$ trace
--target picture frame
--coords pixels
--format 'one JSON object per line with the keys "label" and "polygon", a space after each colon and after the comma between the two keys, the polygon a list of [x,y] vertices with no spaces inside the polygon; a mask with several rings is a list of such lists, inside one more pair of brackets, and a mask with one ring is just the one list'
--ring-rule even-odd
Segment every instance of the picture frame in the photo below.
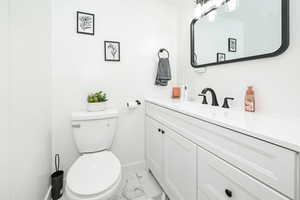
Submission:
{"label": "picture frame", "polygon": [[226,61],[226,54],[224,53],[217,53],[217,62],[220,63],[218,62],[222,62]]}
{"label": "picture frame", "polygon": [[77,12],[77,33],[79,34],[94,35],[95,33],[95,14],[89,13],[78,11]]}
{"label": "picture frame", "polygon": [[228,51],[231,52],[237,52],[237,39],[233,38],[228,38]]}
{"label": "picture frame", "polygon": [[120,50],[120,42],[116,41],[104,41],[104,49],[105,57],[105,61],[120,62],[121,59],[120,58],[121,53]]}

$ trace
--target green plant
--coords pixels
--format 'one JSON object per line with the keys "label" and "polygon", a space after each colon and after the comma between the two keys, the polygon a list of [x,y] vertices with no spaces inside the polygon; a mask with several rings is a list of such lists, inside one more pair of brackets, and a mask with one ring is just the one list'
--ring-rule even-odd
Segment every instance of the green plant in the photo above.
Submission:
{"label": "green plant", "polygon": [[96,103],[109,101],[108,100],[106,95],[107,94],[101,91],[99,92],[93,93],[87,96],[89,97],[87,99],[88,103]]}

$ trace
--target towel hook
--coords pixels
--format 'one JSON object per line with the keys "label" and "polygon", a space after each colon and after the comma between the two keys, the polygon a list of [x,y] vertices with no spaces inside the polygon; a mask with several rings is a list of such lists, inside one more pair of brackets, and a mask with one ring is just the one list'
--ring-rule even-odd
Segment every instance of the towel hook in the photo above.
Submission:
{"label": "towel hook", "polygon": [[162,53],[165,51],[167,53],[168,57],[168,59],[170,55],[168,50],[164,48],[160,49],[158,53],[158,57],[161,58],[160,55]]}

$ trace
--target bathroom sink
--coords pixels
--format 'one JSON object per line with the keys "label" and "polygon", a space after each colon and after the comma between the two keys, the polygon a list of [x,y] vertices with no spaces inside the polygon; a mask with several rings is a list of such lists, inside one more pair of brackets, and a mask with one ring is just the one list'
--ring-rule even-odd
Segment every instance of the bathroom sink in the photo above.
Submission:
{"label": "bathroom sink", "polygon": [[245,118],[247,118],[251,117],[251,114],[228,109],[209,105],[205,105],[199,102],[193,101],[183,101],[175,99],[150,99],[148,100],[157,103],[159,102],[160,105],[168,105],[168,109],[169,108],[179,111],[183,113],[187,113],[192,114],[196,116],[201,115],[201,119],[205,119],[222,122],[233,124],[241,126],[245,125]]}

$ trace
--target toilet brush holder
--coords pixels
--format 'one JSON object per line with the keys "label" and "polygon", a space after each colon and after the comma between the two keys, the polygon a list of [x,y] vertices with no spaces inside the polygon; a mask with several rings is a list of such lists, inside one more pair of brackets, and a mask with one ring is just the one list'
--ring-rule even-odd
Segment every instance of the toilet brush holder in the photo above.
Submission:
{"label": "toilet brush holder", "polygon": [[51,186],[52,184],[51,192],[51,196],[53,200],[57,200],[61,198],[63,194],[63,187],[64,175],[64,171],[60,170],[59,171],[60,159],[59,154],[56,154],[55,157],[55,164],[56,172],[54,172],[51,176]]}

